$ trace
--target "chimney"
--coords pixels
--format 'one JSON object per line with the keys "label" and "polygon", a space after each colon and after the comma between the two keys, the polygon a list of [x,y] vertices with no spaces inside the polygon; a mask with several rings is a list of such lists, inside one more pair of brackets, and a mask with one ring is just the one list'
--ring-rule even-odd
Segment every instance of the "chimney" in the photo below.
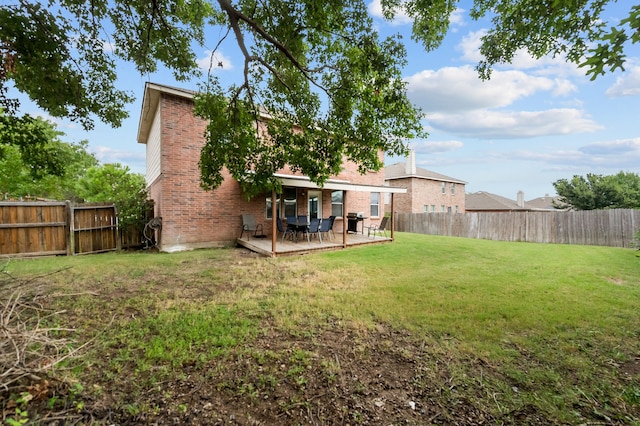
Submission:
{"label": "chimney", "polygon": [[405,166],[406,170],[405,171],[407,175],[416,175],[416,171],[415,150],[410,150],[409,154],[407,158],[407,163],[406,161]]}
{"label": "chimney", "polygon": [[517,192],[517,204],[520,208],[524,208],[524,194],[522,190],[521,190]]}

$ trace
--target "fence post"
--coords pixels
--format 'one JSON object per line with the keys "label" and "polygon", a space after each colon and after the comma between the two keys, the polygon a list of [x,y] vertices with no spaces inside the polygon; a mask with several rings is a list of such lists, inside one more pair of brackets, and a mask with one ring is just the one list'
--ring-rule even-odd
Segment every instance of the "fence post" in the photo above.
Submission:
{"label": "fence post", "polygon": [[75,232],[74,225],[74,215],[73,208],[70,201],[68,200],[66,201],[67,219],[68,226],[67,241],[67,256],[75,255],[75,242],[74,236]]}
{"label": "fence post", "polygon": [[121,252],[122,248],[122,238],[126,233],[121,231],[120,229],[119,222],[119,213],[115,204],[113,204],[113,212],[114,214],[111,219],[112,224],[112,226],[114,221],[115,223],[115,228],[116,250]]}

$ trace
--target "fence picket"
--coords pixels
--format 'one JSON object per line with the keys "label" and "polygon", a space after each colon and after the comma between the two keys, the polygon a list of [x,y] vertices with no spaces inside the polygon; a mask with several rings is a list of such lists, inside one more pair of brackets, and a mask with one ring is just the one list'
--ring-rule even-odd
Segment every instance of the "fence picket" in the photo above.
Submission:
{"label": "fence picket", "polygon": [[640,226],[640,210],[632,209],[612,209],[608,210],[533,212],[506,212],[502,213],[490,212],[456,213],[395,213],[395,227],[396,231],[438,235],[509,241],[521,241],[543,243],[576,244],[621,247],[630,247],[635,234]]}

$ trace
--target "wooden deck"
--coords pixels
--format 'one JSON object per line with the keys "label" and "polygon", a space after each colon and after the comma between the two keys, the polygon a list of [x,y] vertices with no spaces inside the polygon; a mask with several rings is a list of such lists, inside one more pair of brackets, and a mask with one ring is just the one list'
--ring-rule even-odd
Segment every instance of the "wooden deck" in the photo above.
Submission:
{"label": "wooden deck", "polygon": [[[275,256],[306,254],[313,252],[335,250],[343,249],[343,235],[338,233],[332,238],[323,237],[321,244],[318,238],[311,238],[309,243],[306,238],[298,241],[283,240],[281,235],[277,235]],[[266,256],[272,257],[272,241],[270,235],[265,238],[245,237],[236,240],[238,245]],[[380,234],[368,237],[368,235],[348,233],[346,237],[347,248],[365,244],[375,244],[389,242],[393,240]]]}

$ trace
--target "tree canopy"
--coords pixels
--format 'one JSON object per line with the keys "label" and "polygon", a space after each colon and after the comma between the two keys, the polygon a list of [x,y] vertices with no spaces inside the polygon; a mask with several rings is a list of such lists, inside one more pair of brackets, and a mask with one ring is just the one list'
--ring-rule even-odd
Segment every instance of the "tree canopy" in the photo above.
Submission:
{"label": "tree canopy", "polygon": [[605,176],[594,174],[587,174],[586,177],[575,175],[571,180],[565,179],[556,180],[553,184],[560,198],[560,202],[555,207],[562,208],[568,207],[575,210],[586,210],[620,208],[640,208],[640,175],[633,173],[620,171],[618,174]]}
{"label": "tree canopy", "polygon": [[117,206],[119,224],[122,228],[126,228],[130,225],[138,224],[144,225],[145,213],[147,194],[144,176],[136,173],[132,173],[128,167],[117,163],[89,167],[76,185],[78,195],[87,202],[112,202]]}
{"label": "tree canopy", "polygon": [[20,117],[7,115],[0,108],[0,160],[9,155],[8,148],[17,149],[22,160],[27,167],[31,177],[37,179],[47,175],[61,176],[64,172],[65,164],[65,159],[56,143],[62,133],[56,130],[55,125],[39,117],[33,117],[26,115]]}
{"label": "tree canopy", "polygon": [[[116,61],[123,60],[133,63],[142,75],[153,72],[161,65],[172,69],[178,81],[199,78],[195,50],[204,46],[206,34],[214,29],[221,34],[213,53],[225,39],[234,40],[245,59],[239,84],[223,88],[213,72],[201,79],[195,111],[210,122],[200,162],[203,188],[214,188],[221,182],[221,169],[226,166],[251,194],[277,185],[272,174],[285,163],[320,183],[339,170],[344,158],[357,162],[362,172],[383,167],[376,151],[381,150],[393,155],[406,153],[406,139],[425,135],[421,125],[421,112],[409,103],[400,73],[407,57],[400,36],[380,38],[362,0],[275,0],[263,3],[252,0],[178,0],[170,2],[127,0],[49,1],[46,7],[40,1],[20,0],[0,6],[0,103],[11,116],[18,109],[15,100],[6,98],[9,82],[55,117],[68,117],[91,129],[94,117],[118,127],[127,115],[126,106],[132,99],[132,95],[116,88]],[[493,65],[511,61],[520,48],[539,58],[547,54],[565,55],[568,60],[585,67],[592,78],[624,66],[624,47],[640,40],[640,6],[629,4],[629,13],[620,21],[611,21],[602,12],[612,0],[474,0],[471,17],[492,19],[492,26],[482,40],[481,52],[485,58],[477,65],[481,77],[488,78]],[[413,19],[412,39],[422,43],[427,51],[439,46],[448,30],[450,17],[460,0],[381,0],[386,19],[404,12]],[[268,115],[268,135],[256,131],[259,118]]]}

